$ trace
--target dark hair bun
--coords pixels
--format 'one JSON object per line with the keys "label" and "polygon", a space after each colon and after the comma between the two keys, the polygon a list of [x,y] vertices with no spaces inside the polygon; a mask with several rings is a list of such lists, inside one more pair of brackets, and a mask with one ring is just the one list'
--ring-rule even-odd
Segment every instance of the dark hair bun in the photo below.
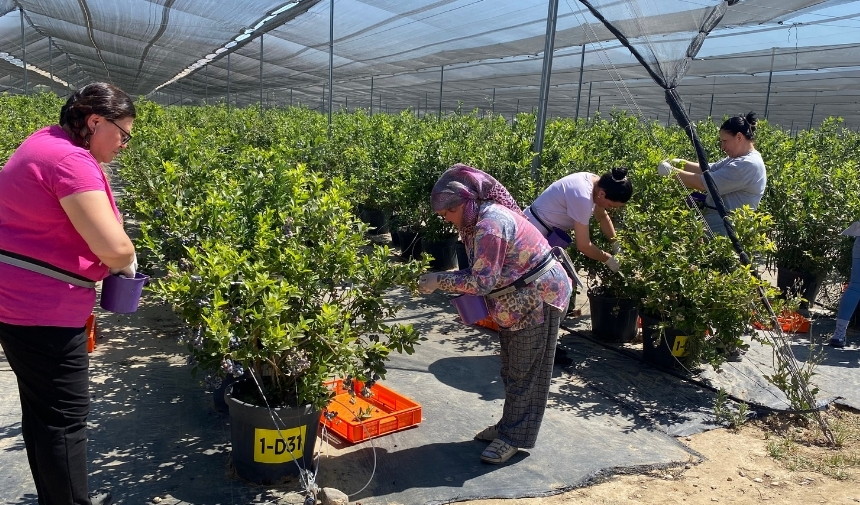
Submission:
{"label": "dark hair bun", "polygon": [[616,167],[611,170],[612,179],[617,182],[622,182],[627,176],[629,170],[625,167]]}
{"label": "dark hair bun", "polygon": [[756,116],[756,113],[752,111],[749,111],[745,117],[745,119],[749,126],[751,131],[754,131],[756,127],[758,120]]}

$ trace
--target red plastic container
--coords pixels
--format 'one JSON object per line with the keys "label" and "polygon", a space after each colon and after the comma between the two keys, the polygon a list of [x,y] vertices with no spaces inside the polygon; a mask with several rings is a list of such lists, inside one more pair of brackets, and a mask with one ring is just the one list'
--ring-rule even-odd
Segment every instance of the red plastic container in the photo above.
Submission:
{"label": "red plastic container", "polygon": [[483,319],[476,322],[475,325],[483,327],[495,331],[499,331],[499,327],[497,323],[489,316]]}
{"label": "red plastic container", "polygon": [[[323,415],[320,422],[345,440],[354,443],[373,438],[418,425],[421,421],[421,405],[378,383],[370,388],[372,395],[368,398],[364,398],[359,394],[351,395],[344,387],[341,378],[327,384],[336,393],[326,409],[330,412],[336,412],[337,416],[330,421]],[[354,381],[355,390],[361,392],[363,384],[359,381]],[[363,419],[357,419],[361,412]]]}
{"label": "red plastic container", "polygon": [[93,352],[95,348],[96,344],[97,332],[97,325],[94,314],[91,314],[86,322],[86,332],[88,337],[87,346],[87,352]]}

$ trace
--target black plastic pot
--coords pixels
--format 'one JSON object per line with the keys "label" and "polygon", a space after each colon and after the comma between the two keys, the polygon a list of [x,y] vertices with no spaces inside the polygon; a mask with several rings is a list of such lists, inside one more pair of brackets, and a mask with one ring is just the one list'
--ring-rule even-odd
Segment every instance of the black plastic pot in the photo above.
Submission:
{"label": "black plastic pot", "polygon": [[390,232],[390,212],[383,210],[362,206],[358,206],[358,216],[361,221],[369,225],[368,233],[372,235],[378,235],[388,233]]}
{"label": "black plastic pot", "polygon": [[[229,409],[231,429],[232,461],[238,476],[251,482],[267,485],[277,484],[284,478],[299,475],[300,469],[312,469],[314,452],[321,413],[311,405],[298,408],[281,407],[273,409],[272,413],[265,407],[260,407],[243,402],[234,397],[234,392],[247,385],[246,381],[238,381],[227,387],[225,399]],[[273,417],[279,421],[276,427]]]}
{"label": "black plastic pot", "polygon": [[639,312],[638,308],[639,302],[638,300],[601,296],[588,291],[587,295],[589,300],[592,330],[592,334],[597,338],[603,341],[617,343],[624,343],[632,340],[636,337]]}
{"label": "black plastic pot", "polygon": [[849,321],[849,327],[853,329],[860,329],[860,305],[859,303],[851,317]]}
{"label": "black plastic pot", "polygon": [[777,266],[777,286],[782,293],[783,297],[788,296],[795,296],[798,294],[807,300],[799,305],[801,309],[807,309],[814,304],[820,287],[824,279],[824,274],[814,274],[794,271],[789,269]]}
{"label": "black plastic pot", "polygon": [[396,221],[396,216],[391,218],[391,230],[390,234],[391,238],[391,247],[398,248],[401,246],[400,241],[400,237],[397,231],[398,227],[394,225]]}
{"label": "black plastic pot", "polygon": [[401,250],[401,258],[405,260],[413,259],[419,259],[422,252],[422,247],[419,233],[403,228],[396,230]]}
{"label": "black plastic pot", "polygon": [[428,254],[433,257],[430,262],[430,267],[435,270],[452,270],[458,268],[458,260],[456,248],[457,238],[455,237],[433,241],[422,239],[421,244],[423,252]]}
{"label": "black plastic pot", "polygon": [[683,358],[686,354],[686,346],[687,337],[685,333],[668,327],[661,333],[659,329],[653,327],[661,322],[653,316],[641,315],[643,344],[643,359],[648,362],[664,368],[681,368]]}

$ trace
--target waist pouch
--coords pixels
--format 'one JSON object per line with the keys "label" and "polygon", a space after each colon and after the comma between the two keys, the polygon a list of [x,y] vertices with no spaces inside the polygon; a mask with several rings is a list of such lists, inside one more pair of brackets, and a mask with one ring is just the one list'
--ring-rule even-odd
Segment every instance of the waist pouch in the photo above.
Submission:
{"label": "waist pouch", "polygon": [[80,287],[91,289],[95,289],[96,282],[80,275],[60,268],[43,261],[20,254],[7,251],[0,249],[0,263],[4,263],[33,272],[37,273]]}
{"label": "waist pouch", "polygon": [[556,260],[560,263],[569,277],[575,281],[581,288],[583,285],[577,275],[572,262],[565,250],[559,247],[553,247],[550,253],[542,260],[540,264],[520,277],[512,283],[504,287],[492,291],[485,296],[488,298],[494,298],[514,291],[525,287],[542,277],[545,273],[554,267]]}

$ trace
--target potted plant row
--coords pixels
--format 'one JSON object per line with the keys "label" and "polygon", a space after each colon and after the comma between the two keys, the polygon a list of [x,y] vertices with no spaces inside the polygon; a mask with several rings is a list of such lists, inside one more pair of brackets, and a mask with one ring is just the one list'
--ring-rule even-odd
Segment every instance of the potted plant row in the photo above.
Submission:
{"label": "potted plant row", "polygon": [[[197,150],[194,163],[183,165],[140,154],[136,159],[138,169],[152,178],[142,184],[146,197],[133,197],[135,215],[142,221],[138,247],[151,264],[162,263],[168,272],[150,287],[157,298],[172,307],[187,326],[186,342],[197,372],[239,379],[227,389],[233,446],[232,462],[240,478],[269,484],[309,466],[319,417],[333,393],[326,383],[337,378],[353,378],[367,385],[386,376],[386,360],[391,352],[413,352],[421,337],[409,324],[389,323],[401,307],[385,296],[396,285],[414,289],[417,276],[428,267],[426,261],[390,262],[387,247],[373,247],[363,235],[361,223],[355,218],[347,184],[339,178],[327,179],[292,161],[294,155],[278,146],[262,147],[211,139],[195,131],[184,135],[186,146],[176,146],[177,152]],[[231,163],[224,163],[219,149],[206,149],[208,142],[229,144]],[[148,132],[140,131],[141,141],[149,142]],[[301,423],[290,427],[290,420]]]}

